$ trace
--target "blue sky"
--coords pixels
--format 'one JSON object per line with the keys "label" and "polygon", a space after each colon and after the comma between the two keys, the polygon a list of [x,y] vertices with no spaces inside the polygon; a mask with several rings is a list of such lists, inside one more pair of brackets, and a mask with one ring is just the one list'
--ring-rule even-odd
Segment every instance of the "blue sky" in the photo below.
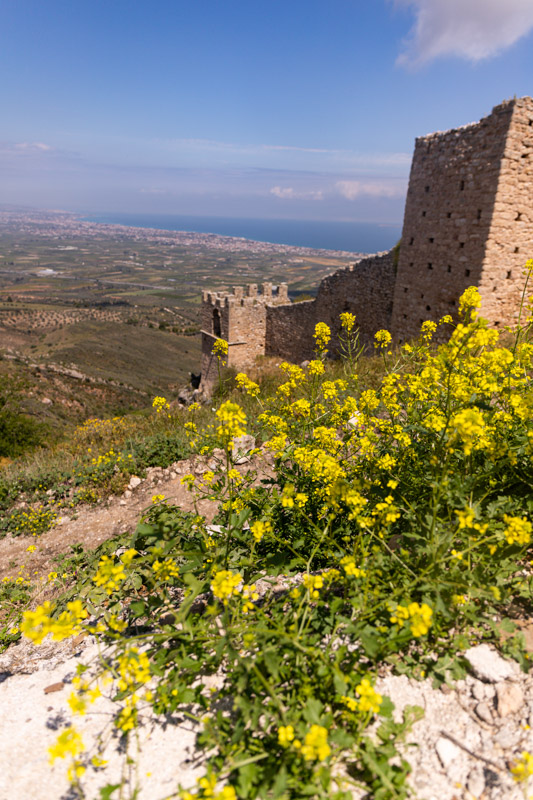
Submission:
{"label": "blue sky", "polygon": [[131,212],[278,218],[401,222],[414,137],[477,120],[503,99],[533,93],[533,0],[234,0],[3,0],[0,10],[0,62],[2,66],[0,142],[0,202],[87,212]]}

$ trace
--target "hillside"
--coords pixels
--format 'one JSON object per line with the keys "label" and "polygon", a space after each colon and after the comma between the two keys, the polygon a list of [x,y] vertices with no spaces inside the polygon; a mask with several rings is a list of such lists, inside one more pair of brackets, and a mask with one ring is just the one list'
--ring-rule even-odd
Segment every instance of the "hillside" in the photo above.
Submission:
{"label": "hillside", "polygon": [[202,288],[226,289],[239,283],[290,280],[294,298],[314,290],[323,273],[347,264],[357,255],[247,241],[223,236],[162,231],[85,222],[70,214],[1,210],[0,223],[0,374],[22,379],[28,387],[19,400],[23,410],[38,420],[45,421],[57,435],[91,416],[111,416],[146,407],[155,394],[162,393],[172,399],[200,368],[199,314]]}
{"label": "hillside", "polygon": [[44,461],[10,466],[3,479],[3,503],[8,521],[0,549],[10,561],[2,586],[4,623],[2,667],[9,676],[0,686],[9,713],[3,747],[10,752],[8,778],[22,795],[33,780],[18,769],[26,741],[17,707],[30,714],[32,747],[50,746],[54,765],[50,781],[44,759],[35,758],[35,777],[56,800],[67,790],[74,796],[165,798],[388,798],[519,798],[533,772],[531,718],[533,687],[528,672],[531,647],[531,371],[530,318],[507,340],[478,317],[479,295],[473,287],[462,296],[458,323],[445,319],[450,341],[433,346],[436,324],[424,322],[419,338],[395,351],[386,330],[376,336],[376,358],[361,358],[352,314],[342,314],[344,358],[335,363],[326,359],[331,330],[322,323],[315,330],[316,356],[305,366],[269,365],[222,388],[213,408],[172,409],[161,395],[154,400],[151,417],[89,422]]}

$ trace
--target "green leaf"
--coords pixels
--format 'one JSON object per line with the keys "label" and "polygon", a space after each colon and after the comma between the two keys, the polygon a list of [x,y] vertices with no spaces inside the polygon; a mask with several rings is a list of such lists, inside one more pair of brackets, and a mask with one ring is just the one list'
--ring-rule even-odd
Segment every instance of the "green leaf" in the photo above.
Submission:
{"label": "green leaf", "polygon": [[307,700],[304,712],[304,716],[306,720],[311,724],[320,724],[323,712],[324,706],[317,698],[311,697]]}
{"label": "green leaf", "polygon": [[121,784],[108,784],[105,786],[100,788],[99,792],[100,796],[100,800],[111,800],[111,796],[116,790],[120,788]]}
{"label": "green leaf", "polygon": [[376,629],[370,626],[366,626],[360,634],[360,640],[366,654],[371,658],[375,658],[378,654],[380,650],[380,636]]}

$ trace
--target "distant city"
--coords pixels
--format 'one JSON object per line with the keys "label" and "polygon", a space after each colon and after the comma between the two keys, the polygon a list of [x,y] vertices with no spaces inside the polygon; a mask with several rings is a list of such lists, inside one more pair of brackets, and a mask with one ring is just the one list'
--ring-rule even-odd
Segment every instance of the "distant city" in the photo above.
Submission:
{"label": "distant city", "polygon": [[209,234],[235,238],[242,238],[256,242],[269,243],[308,248],[325,251],[340,251],[346,253],[373,253],[391,249],[401,236],[401,225],[362,222],[293,220],[289,219],[263,219],[206,217],[179,215],[160,215],[132,213],[87,214],[81,218],[91,222],[122,225],[130,227]]}

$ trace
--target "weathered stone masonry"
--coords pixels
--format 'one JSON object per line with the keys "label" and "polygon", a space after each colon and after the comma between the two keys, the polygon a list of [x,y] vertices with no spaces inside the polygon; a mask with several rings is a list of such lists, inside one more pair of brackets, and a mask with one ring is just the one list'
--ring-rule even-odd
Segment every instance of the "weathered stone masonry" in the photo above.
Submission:
{"label": "weathered stone masonry", "polygon": [[340,270],[322,280],[315,303],[315,320],[326,322],[332,331],[331,353],[337,350],[337,336],[340,329],[339,314],[347,311],[355,314],[359,326],[360,342],[367,347],[372,344],[374,334],[381,329],[390,327],[395,276],[394,255],[392,251],[383,254],[366,258],[345,269]]}
{"label": "weathered stone masonry", "polygon": [[273,291],[271,284],[263,284],[262,295],[253,284],[245,291],[238,286],[232,294],[203,293],[202,384],[210,384],[218,372],[210,352],[217,336],[229,341],[229,365],[243,370],[252,366],[257,355],[271,355],[298,362],[312,355],[314,326],[319,320],[331,325],[333,336],[330,350],[335,353],[340,313],[348,310],[357,316],[361,342],[369,347],[377,330],[389,328],[397,342],[416,337],[424,320],[437,320],[448,313],[455,317],[460,295],[470,285],[478,286],[482,297],[482,313],[492,325],[501,327],[516,321],[524,280],[521,267],[533,254],[533,98],[527,97],[504,102],[479,122],[445,132],[438,132],[417,139],[411,169],[398,265],[392,252],[367,258],[322,279],[315,301],[292,304],[288,298],[286,283]]}
{"label": "weathered stone masonry", "polygon": [[459,297],[467,286],[478,285],[482,298],[482,313],[494,327],[515,322],[523,283],[521,268],[533,252],[533,100],[527,97],[502,103],[480,122],[442,133],[435,133],[416,140],[406,203],[399,262],[393,300],[392,333],[396,340],[407,340],[418,334],[422,320],[436,320],[446,314],[455,314]]}

